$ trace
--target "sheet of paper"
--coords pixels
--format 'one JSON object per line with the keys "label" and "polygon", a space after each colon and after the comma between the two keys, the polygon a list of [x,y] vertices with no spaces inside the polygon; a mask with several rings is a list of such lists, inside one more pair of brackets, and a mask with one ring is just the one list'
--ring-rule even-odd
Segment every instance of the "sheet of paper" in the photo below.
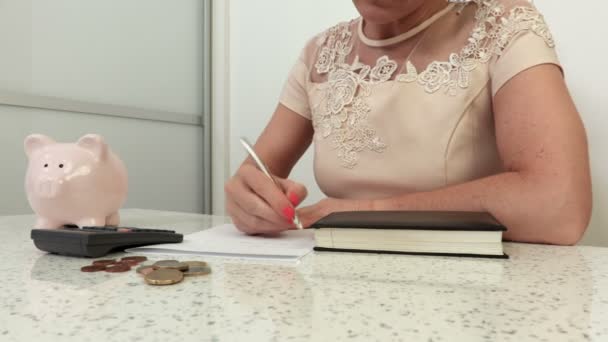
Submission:
{"label": "sheet of paper", "polygon": [[240,232],[233,224],[225,224],[202,231],[186,235],[182,243],[164,244],[145,246],[130,249],[126,252],[138,253],[177,254],[192,254],[250,258],[279,259],[298,259],[310,252],[314,246],[314,233],[311,229],[286,231],[275,237],[257,236],[250,236]]}

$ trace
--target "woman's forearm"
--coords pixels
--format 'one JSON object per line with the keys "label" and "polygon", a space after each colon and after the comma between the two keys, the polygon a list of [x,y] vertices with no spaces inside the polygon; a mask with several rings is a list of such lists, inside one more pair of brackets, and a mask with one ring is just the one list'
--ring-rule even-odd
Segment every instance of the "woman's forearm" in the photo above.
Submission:
{"label": "woman's forearm", "polygon": [[579,184],[574,180],[570,182],[558,179],[553,180],[516,172],[507,172],[429,192],[412,193],[390,198],[372,201],[373,210],[421,210],[488,211],[508,228],[504,239],[524,242],[545,243],[570,245],[578,241],[588,225],[591,209],[591,197],[586,184]]}

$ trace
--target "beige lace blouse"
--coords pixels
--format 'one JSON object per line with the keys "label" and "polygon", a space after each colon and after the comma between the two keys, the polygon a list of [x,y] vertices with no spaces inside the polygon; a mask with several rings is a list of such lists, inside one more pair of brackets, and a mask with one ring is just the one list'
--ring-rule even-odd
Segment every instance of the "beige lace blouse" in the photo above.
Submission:
{"label": "beige lace blouse", "polygon": [[492,98],[508,80],[528,68],[545,63],[558,64],[553,39],[542,16],[528,0],[476,0],[464,5],[451,5],[410,31],[386,40],[371,40],[363,34],[364,21],[360,18],[333,27],[314,38],[306,45],[291,72],[280,98],[280,103],[312,121],[314,129],[314,171],[319,187],[328,196],[340,198],[377,198],[412,192],[430,190],[479,178],[501,172],[502,167],[497,150],[492,109]]}

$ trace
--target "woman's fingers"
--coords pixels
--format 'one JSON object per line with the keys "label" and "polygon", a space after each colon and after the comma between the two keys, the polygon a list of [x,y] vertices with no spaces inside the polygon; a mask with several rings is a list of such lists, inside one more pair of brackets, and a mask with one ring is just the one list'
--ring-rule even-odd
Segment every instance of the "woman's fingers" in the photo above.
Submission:
{"label": "woman's fingers", "polygon": [[263,219],[259,217],[250,214],[245,211],[234,202],[230,200],[227,204],[226,209],[233,221],[233,222],[238,229],[248,234],[263,234],[280,232],[286,229],[285,227]]}
{"label": "woman's fingers", "polygon": [[[276,184],[263,173],[256,168],[247,168],[243,170],[243,175],[247,181],[247,185],[272,208],[272,210],[283,218],[284,222],[290,224],[293,220],[295,214],[295,210],[293,205],[282,190],[280,184]],[[278,177],[276,182],[279,182]]]}
{"label": "woman's fingers", "polygon": [[276,225],[280,225],[285,227],[285,229],[290,226],[290,222],[277,213],[246,184],[238,179],[232,181],[230,185],[226,187],[227,196],[229,200],[233,202],[246,213],[252,216],[258,217],[275,224]]}
{"label": "woman's fingers", "polygon": [[295,207],[307,196],[307,190],[303,185],[286,179],[275,178],[276,184],[254,165],[244,164],[232,178],[226,183],[225,188],[227,200],[226,205],[228,212],[239,229],[249,234],[264,233],[274,233],[295,228],[293,221],[296,212]]}
{"label": "woman's fingers", "polygon": [[288,179],[277,179],[285,193],[288,199],[293,206],[296,207],[307,197],[307,191],[306,187],[302,184],[293,181]]}

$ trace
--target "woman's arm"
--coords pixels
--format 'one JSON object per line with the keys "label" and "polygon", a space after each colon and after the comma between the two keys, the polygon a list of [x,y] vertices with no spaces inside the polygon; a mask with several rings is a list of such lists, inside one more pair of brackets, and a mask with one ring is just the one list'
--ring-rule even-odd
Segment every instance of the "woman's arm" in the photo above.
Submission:
{"label": "woman's arm", "polygon": [[263,160],[282,188],[283,192],[256,167],[254,162],[249,157],[244,161],[235,174],[225,185],[226,199],[226,209],[236,226],[241,230],[247,233],[273,233],[294,227],[292,222],[295,211],[293,207],[303,200],[307,193],[306,188],[302,185],[286,179],[292,168],[309,146],[312,140],[313,130],[311,121],[301,116],[284,106],[279,104],[268,124],[254,146],[256,153]]}
{"label": "woman's arm", "polygon": [[[312,122],[279,103],[271,119],[259,137],[254,147],[257,154],[267,165],[273,174],[284,178],[288,176],[294,166],[311,144],[314,131],[312,126]],[[248,157],[243,164],[255,163]]]}
{"label": "woman's arm", "polygon": [[511,79],[495,96],[493,104],[498,150],[506,171],[500,174],[433,191],[407,194],[392,198],[364,201],[326,199],[313,206],[301,209],[300,218],[308,225],[330,212],[357,209],[380,210],[433,210],[488,211],[509,229],[504,238],[517,241],[571,245],[579,241],[587,227],[591,213],[591,181],[585,130],[559,70],[556,66],[547,64],[530,68]]}

